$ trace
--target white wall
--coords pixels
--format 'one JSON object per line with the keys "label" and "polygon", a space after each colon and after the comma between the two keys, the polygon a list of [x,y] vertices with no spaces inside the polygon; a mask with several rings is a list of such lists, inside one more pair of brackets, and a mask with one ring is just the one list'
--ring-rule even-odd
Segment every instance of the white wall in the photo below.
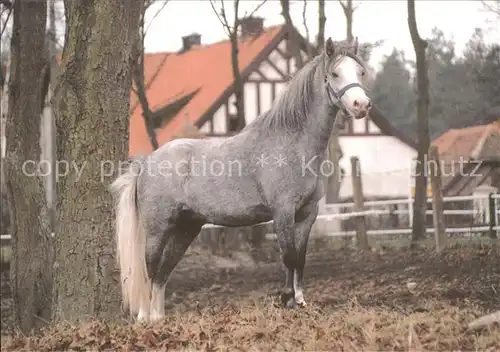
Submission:
{"label": "white wall", "polygon": [[351,166],[350,158],[354,156],[359,157],[362,176],[363,188],[364,195],[368,197],[395,197],[399,198],[407,197],[410,191],[410,184],[413,159],[418,152],[395,137],[389,136],[340,136],[339,142],[345,155],[341,161],[341,166],[346,170],[346,177],[341,186],[340,197],[352,197]]}

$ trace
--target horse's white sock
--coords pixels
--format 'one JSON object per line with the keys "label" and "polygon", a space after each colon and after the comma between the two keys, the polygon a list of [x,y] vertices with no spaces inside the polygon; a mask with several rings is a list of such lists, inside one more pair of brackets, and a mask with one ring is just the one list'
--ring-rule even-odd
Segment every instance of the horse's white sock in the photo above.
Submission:
{"label": "horse's white sock", "polygon": [[139,311],[137,318],[138,322],[141,323],[147,323],[149,318],[149,315],[146,309],[140,308]]}
{"label": "horse's white sock", "polygon": [[298,277],[296,269],[294,272],[293,288],[294,286],[294,295],[295,301],[298,306],[302,306],[302,307],[306,306],[306,302],[305,302],[302,288],[298,283]]}
{"label": "horse's white sock", "polygon": [[165,311],[164,307],[165,301],[165,292],[166,284],[160,285],[153,283],[152,286],[152,296],[150,310],[150,315],[151,323],[162,319],[165,317]]}

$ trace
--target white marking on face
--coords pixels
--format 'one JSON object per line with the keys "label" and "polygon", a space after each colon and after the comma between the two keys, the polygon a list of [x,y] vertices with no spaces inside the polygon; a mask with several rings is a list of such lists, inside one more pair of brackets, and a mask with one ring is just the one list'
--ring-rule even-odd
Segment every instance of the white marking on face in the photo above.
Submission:
{"label": "white marking on face", "polygon": [[[333,72],[337,75],[330,84],[337,91],[352,83],[356,83],[361,84],[359,78],[363,70],[355,60],[347,56],[345,56],[337,62],[333,68]],[[341,100],[345,107],[353,113],[357,118],[361,118],[365,116],[367,111],[371,106],[370,100],[367,96],[364,90],[360,87],[354,87],[347,90],[341,98]]]}

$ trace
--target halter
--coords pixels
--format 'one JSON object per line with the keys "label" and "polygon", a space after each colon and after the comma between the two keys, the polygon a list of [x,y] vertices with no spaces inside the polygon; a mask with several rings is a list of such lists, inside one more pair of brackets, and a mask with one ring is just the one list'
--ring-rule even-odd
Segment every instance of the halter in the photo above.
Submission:
{"label": "halter", "polygon": [[337,92],[334,91],[328,83],[327,77],[325,77],[325,81],[326,89],[329,100],[331,104],[336,106],[340,108],[343,113],[347,116],[351,117],[351,114],[347,109],[343,103],[342,104],[341,97],[350,89],[356,87],[358,87],[362,88],[362,86],[358,83],[352,83],[348,84],[342,88]]}

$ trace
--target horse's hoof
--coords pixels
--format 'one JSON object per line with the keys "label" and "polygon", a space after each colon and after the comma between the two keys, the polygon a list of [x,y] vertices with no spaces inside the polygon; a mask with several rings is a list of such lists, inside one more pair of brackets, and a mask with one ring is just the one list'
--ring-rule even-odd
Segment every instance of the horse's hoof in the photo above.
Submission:
{"label": "horse's hoof", "polygon": [[282,292],[280,296],[281,302],[283,305],[288,306],[288,302],[292,299],[294,300],[294,293],[292,292]]}
{"label": "horse's hoof", "polygon": [[297,290],[295,294],[295,300],[298,306],[301,307],[306,307],[307,304],[306,303],[304,299],[304,296],[302,290]]}
{"label": "horse's hoof", "polygon": [[165,316],[164,315],[160,315],[152,314],[150,318],[150,322],[153,323],[155,323],[164,319],[165,319]]}
{"label": "horse's hoof", "polygon": [[303,308],[307,306],[307,304],[303,299],[302,301],[298,301],[296,302],[298,307],[299,307]]}
{"label": "horse's hoof", "polygon": [[149,314],[145,311],[140,309],[137,318],[137,323],[141,325],[146,325],[148,322]]}
{"label": "horse's hoof", "polygon": [[139,325],[144,326],[148,324],[149,322],[147,317],[141,316],[137,318],[136,323]]}
{"label": "horse's hoof", "polygon": [[290,309],[294,309],[297,308],[297,305],[294,297],[290,298],[286,303],[286,307]]}

